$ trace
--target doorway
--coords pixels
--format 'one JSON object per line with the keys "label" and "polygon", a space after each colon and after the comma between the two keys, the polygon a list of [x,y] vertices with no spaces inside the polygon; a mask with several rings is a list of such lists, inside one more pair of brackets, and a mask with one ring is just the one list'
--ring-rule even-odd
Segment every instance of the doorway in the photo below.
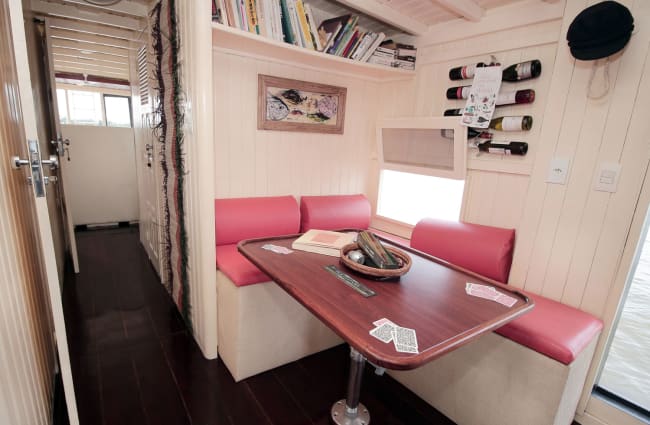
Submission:
{"label": "doorway", "polygon": [[637,248],[634,262],[630,271],[626,288],[607,352],[596,388],[595,392],[632,414],[650,421],[650,354],[650,295],[650,229],[650,209],[647,214],[641,239]]}

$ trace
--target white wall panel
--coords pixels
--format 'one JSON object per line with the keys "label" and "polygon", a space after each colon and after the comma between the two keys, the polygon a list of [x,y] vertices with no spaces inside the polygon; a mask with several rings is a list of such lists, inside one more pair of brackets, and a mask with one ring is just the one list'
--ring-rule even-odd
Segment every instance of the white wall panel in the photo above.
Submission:
{"label": "white wall panel", "polygon": [[[215,175],[216,197],[272,196],[290,194],[294,196],[347,193],[366,193],[368,186],[369,160],[375,139],[374,121],[380,93],[380,84],[324,72],[316,72],[288,65],[232,55],[223,52],[213,51],[215,131]],[[333,85],[347,87],[345,126],[344,135],[257,130],[257,74],[263,74]]]}
{"label": "white wall panel", "polygon": [[[492,52],[503,65],[539,57],[543,65],[542,77],[514,84],[504,83],[503,88],[535,88],[537,96],[534,104],[498,108],[495,115],[532,114],[535,123],[531,132],[497,134],[499,139],[525,140],[529,143],[529,154],[523,158],[480,155],[470,159],[463,219],[473,222],[517,229],[516,249],[510,280],[513,284],[601,315],[610,292],[609,287],[618,266],[618,262],[645,169],[649,141],[637,139],[645,131],[640,120],[632,134],[635,113],[648,114],[649,108],[640,98],[648,52],[648,2],[626,1],[634,16],[637,30],[625,51],[610,58],[610,92],[602,99],[587,98],[588,84],[592,70],[592,62],[576,61],[569,53],[565,39],[567,28],[577,13],[594,2],[585,0],[568,0],[563,18],[505,31],[498,31],[445,43],[421,46],[414,100],[415,115],[441,115],[444,109],[463,106],[464,102],[446,100],[445,89],[464,82],[449,81],[447,73],[451,67],[487,60]],[[623,163],[622,178],[627,177],[638,184],[620,184],[618,194],[593,191],[593,178],[599,164],[604,161],[619,162]],[[554,157],[567,157],[572,160],[567,185],[552,185],[545,182],[550,160]],[[594,90],[599,91],[604,61],[598,61],[599,71],[594,80]],[[396,113],[394,106],[385,106],[380,112],[390,116]]]}

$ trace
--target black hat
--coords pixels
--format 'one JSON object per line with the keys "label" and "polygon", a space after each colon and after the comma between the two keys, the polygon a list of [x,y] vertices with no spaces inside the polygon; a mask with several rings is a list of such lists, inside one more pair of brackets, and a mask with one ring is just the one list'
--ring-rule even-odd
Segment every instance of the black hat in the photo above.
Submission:
{"label": "black hat", "polygon": [[567,38],[571,53],[575,58],[583,60],[591,60],[603,58],[618,52],[627,44],[634,28],[634,20],[629,10],[623,5],[614,1],[605,1],[588,7],[578,14],[569,27],[567,34]]}

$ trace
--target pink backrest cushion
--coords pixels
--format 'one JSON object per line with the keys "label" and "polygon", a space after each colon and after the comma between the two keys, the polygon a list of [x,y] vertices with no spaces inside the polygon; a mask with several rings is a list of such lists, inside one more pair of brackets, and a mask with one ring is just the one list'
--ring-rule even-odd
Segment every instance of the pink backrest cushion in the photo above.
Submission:
{"label": "pink backrest cushion", "polygon": [[500,282],[507,282],[512,260],[515,233],[514,229],[507,229],[468,223],[446,221],[427,218],[418,222],[413,230],[411,238],[411,247],[447,261],[451,263]]}
{"label": "pink backrest cushion", "polygon": [[303,196],[300,201],[301,223],[301,233],[311,229],[331,230],[347,228],[368,229],[370,222],[371,208],[368,199],[362,194],[355,195]]}
{"label": "pink backrest cushion", "polygon": [[298,233],[300,224],[300,211],[296,200],[291,196],[280,196],[276,197],[262,197],[215,199],[215,228],[216,246],[222,245],[235,244],[244,239],[292,234]]}

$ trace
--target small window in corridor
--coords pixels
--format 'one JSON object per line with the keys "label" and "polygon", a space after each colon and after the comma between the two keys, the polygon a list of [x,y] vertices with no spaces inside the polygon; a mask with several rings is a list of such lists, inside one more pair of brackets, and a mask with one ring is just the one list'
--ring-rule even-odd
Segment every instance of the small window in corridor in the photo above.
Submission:
{"label": "small window in corridor", "polygon": [[104,102],[106,118],[106,125],[113,127],[132,127],[131,118],[131,112],[130,97],[111,95],[104,95]]}

